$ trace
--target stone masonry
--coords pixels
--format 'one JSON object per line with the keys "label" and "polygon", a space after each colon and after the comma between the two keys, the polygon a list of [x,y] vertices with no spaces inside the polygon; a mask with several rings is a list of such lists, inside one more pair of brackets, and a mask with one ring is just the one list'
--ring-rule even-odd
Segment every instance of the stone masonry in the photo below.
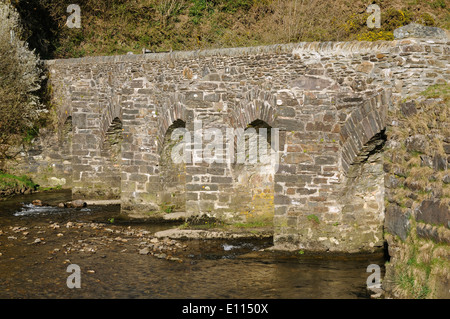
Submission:
{"label": "stone masonry", "polygon": [[[146,218],[157,212],[180,210],[195,214],[205,214],[230,222],[249,222],[261,220],[274,220],[274,245],[281,249],[307,249],[325,251],[372,251],[383,245],[384,187],[382,164],[379,154],[384,142],[387,113],[401,99],[430,85],[444,83],[449,80],[449,48],[446,39],[404,39],[389,42],[301,43],[258,47],[100,57],[46,61],[61,124],[69,117],[72,122],[70,178],[74,198],[121,198],[121,212],[130,218]],[[176,127],[183,127],[194,136],[197,121],[202,121],[202,129],[217,128],[225,137],[227,128],[240,129],[264,127],[279,130],[278,169],[256,164],[247,168],[241,164],[199,162],[176,166],[169,162],[168,134]],[[119,162],[113,151],[120,144]],[[227,137],[224,141],[225,148],[234,143]],[[112,133],[122,129],[120,138]]]}

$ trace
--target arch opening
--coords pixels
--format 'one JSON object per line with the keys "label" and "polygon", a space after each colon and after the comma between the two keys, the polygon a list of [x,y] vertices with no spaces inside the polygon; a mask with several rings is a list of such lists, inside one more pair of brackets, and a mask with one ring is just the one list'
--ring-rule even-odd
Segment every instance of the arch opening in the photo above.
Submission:
{"label": "arch opening", "polygon": [[186,192],[185,194],[186,172],[186,164],[183,158],[177,152],[173,151],[175,147],[181,143],[185,143],[182,136],[178,138],[173,138],[172,133],[177,129],[186,129],[186,124],[183,120],[177,119],[168,128],[165,134],[161,148],[159,163],[159,188],[157,196],[158,200],[158,205],[163,213],[181,212],[185,212]]}
{"label": "arch opening", "polygon": [[101,155],[104,160],[103,170],[101,173],[103,176],[102,180],[108,185],[105,189],[105,197],[112,199],[118,199],[121,195],[121,149],[123,141],[122,126],[122,121],[116,116],[111,122],[105,133],[102,143],[101,151]]}
{"label": "arch opening", "polygon": [[264,121],[258,119],[248,124],[244,130],[242,136],[237,136],[235,142],[236,162],[233,167],[235,188],[235,196],[236,210],[240,212],[241,218],[244,222],[265,225],[272,225],[274,213],[274,182],[275,168],[274,164],[271,160],[270,154],[274,150],[271,143],[272,127]]}

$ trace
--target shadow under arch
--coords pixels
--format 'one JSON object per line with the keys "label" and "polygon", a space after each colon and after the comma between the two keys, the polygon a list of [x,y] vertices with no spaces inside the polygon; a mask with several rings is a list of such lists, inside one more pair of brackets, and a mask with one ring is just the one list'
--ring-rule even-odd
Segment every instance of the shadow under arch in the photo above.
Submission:
{"label": "shadow under arch", "polygon": [[240,213],[240,217],[244,222],[262,225],[272,225],[275,210],[274,203],[274,181],[276,170],[271,155],[275,150],[272,143],[272,127],[266,122],[260,119],[255,119],[247,125],[244,130],[236,130],[241,133],[236,134],[234,142],[235,146],[235,162],[232,166],[232,170],[235,194],[232,202],[236,203],[236,211]]}
{"label": "shadow under arch", "polygon": [[110,199],[119,199],[121,196],[121,160],[123,137],[123,130],[122,121],[116,116],[110,123],[105,133],[102,141],[100,154],[104,161],[101,174],[104,175],[102,179],[108,183],[107,197]]}
{"label": "shadow under arch", "polygon": [[185,143],[182,136],[178,138],[174,138],[172,134],[176,129],[186,129],[186,122],[180,119],[176,119],[166,130],[159,149],[159,166],[158,164],[159,179],[157,195],[157,203],[163,213],[180,212],[185,212],[186,196],[186,192],[185,188],[186,180],[186,163],[184,158],[178,153],[174,151],[174,148],[181,143]]}

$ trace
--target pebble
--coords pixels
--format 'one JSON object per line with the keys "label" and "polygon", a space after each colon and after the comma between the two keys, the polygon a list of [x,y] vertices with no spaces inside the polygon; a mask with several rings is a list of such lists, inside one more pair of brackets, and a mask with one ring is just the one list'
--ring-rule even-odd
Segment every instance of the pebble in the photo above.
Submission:
{"label": "pebble", "polygon": [[139,254],[143,255],[147,255],[149,253],[149,249],[148,248],[144,248],[139,250]]}
{"label": "pebble", "polygon": [[181,263],[183,260],[177,257],[168,257],[167,259],[172,261],[176,261]]}

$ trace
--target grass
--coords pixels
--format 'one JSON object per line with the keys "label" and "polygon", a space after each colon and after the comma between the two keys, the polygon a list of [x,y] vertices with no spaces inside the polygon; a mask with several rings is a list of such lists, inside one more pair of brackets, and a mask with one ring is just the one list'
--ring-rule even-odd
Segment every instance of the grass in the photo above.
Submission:
{"label": "grass", "polygon": [[203,219],[188,221],[183,224],[178,228],[185,229],[213,229],[217,228],[225,230],[242,229],[262,228],[273,227],[273,221],[264,219],[265,220],[255,220],[247,222],[238,222],[226,223],[216,219],[212,218],[203,218]]}
{"label": "grass", "polygon": [[[82,8],[82,29],[70,29],[64,26],[67,16],[60,13],[66,11],[68,1],[60,0],[51,1],[41,1],[43,12],[36,15],[32,5],[16,4],[22,16],[26,19],[30,32],[29,42],[44,59],[123,54],[129,52],[140,53],[143,47],[158,52],[172,50],[191,50],[215,48],[264,45],[306,41],[349,41],[356,40],[373,41],[381,39],[390,41],[395,28],[413,22],[447,28],[450,24],[448,10],[444,0],[426,1],[409,1],[399,0],[385,1],[381,2],[381,29],[368,29],[366,22],[369,15],[366,11],[369,0],[355,0],[351,4],[346,0],[326,1],[276,0],[140,0],[133,1],[115,0],[103,2],[84,0]],[[53,28],[45,28],[46,34],[41,30],[52,24]],[[40,43],[50,43],[44,49]]]}
{"label": "grass", "polygon": [[[450,203],[450,188],[441,182],[447,171],[443,170],[439,171],[434,170],[432,167],[428,167],[421,162],[425,155],[432,159],[438,154],[445,158],[446,156],[443,146],[442,136],[450,136],[450,127],[446,124],[450,118],[450,84],[431,86],[419,94],[409,99],[418,101],[416,107],[418,111],[415,115],[408,117],[403,116],[400,111],[389,115],[392,118],[398,119],[399,125],[397,126],[389,127],[387,135],[390,140],[395,140],[400,142],[399,146],[385,151],[385,156],[386,162],[389,162],[391,167],[391,174],[395,171],[402,172],[403,177],[399,175],[395,176],[400,180],[400,186],[390,191],[397,203],[401,205],[407,200],[410,193],[414,193],[417,197],[416,202],[429,198],[433,195],[432,190],[440,194],[439,198],[446,203]],[[428,138],[428,146],[424,153],[407,150],[404,142],[408,137],[420,134]],[[423,98],[430,99],[436,99],[433,101],[423,102]]]}
{"label": "grass", "polygon": [[429,87],[424,91],[419,94],[427,98],[442,98],[447,101],[450,97],[450,85],[448,84],[437,84]]}
{"label": "grass", "polygon": [[62,189],[62,186],[60,185],[55,185],[57,186],[45,187],[39,187],[36,189],[43,192],[47,191],[60,190]]}
{"label": "grass", "polygon": [[[395,285],[394,291],[396,292],[397,297],[404,298],[424,299],[425,298],[434,298],[434,287],[444,278],[449,276],[450,262],[447,257],[450,252],[450,248],[448,244],[444,243],[437,243],[432,240],[418,237],[416,228],[419,223],[412,217],[410,219],[411,229],[405,242],[398,245],[402,248],[402,253],[396,258],[400,258],[393,265],[395,269],[393,280]],[[398,237],[396,240],[401,241]]]}
{"label": "grass", "polygon": [[273,222],[271,221],[263,220],[261,221],[253,221],[245,223],[239,222],[234,223],[228,226],[231,226],[229,227],[242,228],[254,228],[267,227],[271,227],[273,226]]}
{"label": "grass", "polygon": [[310,222],[311,221],[316,224],[319,224],[320,222],[319,218],[315,214],[311,214],[307,216],[307,218]]}
{"label": "grass", "polygon": [[[386,149],[385,156],[389,173],[397,178],[399,185],[388,190],[390,199],[387,205],[391,205],[394,201],[399,207],[415,209],[423,200],[432,198],[440,200],[443,205],[450,204],[450,187],[442,181],[445,174],[448,174],[448,170],[438,170],[433,167],[428,167],[427,161],[424,161],[425,155],[432,159],[437,155],[447,158],[443,148],[443,137],[450,136],[450,128],[448,124],[450,117],[450,84],[431,86],[424,91],[401,102],[416,101],[417,113],[408,117],[404,116],[400,111],[391,113],[389,118],[398,121],[398,126],[388,127],[388,139],[397,142],[396,146]],[[448,244],[437,243],[432,240],[418,237],[416,228],[418,224],[412,215],[409,220],[410,228],[406,239],[395,238],[395,245],[402,251],[397,257],[394,264],[388,265],[395,268],[393,279],[395,296],[402,298],[433,298],[442,278],[449,276],[450,265],[447,257],[450,252]],[[405,143],[406,138],[419,134],[423,135],[427,140],[429,146],[423,149],[423,153],[415,151],[407,151]],[[435,225],[440,232],[446,228]],[[385,238],[391,238],[388,233]]]}
{"label": "grass", "polygon": [[19,176],[14,175],[2,172],[0,172],[0,189],[4,189],[20,187],[25,187],[35,189],[38,185],[34,183],[31,179],[25,175]]}

